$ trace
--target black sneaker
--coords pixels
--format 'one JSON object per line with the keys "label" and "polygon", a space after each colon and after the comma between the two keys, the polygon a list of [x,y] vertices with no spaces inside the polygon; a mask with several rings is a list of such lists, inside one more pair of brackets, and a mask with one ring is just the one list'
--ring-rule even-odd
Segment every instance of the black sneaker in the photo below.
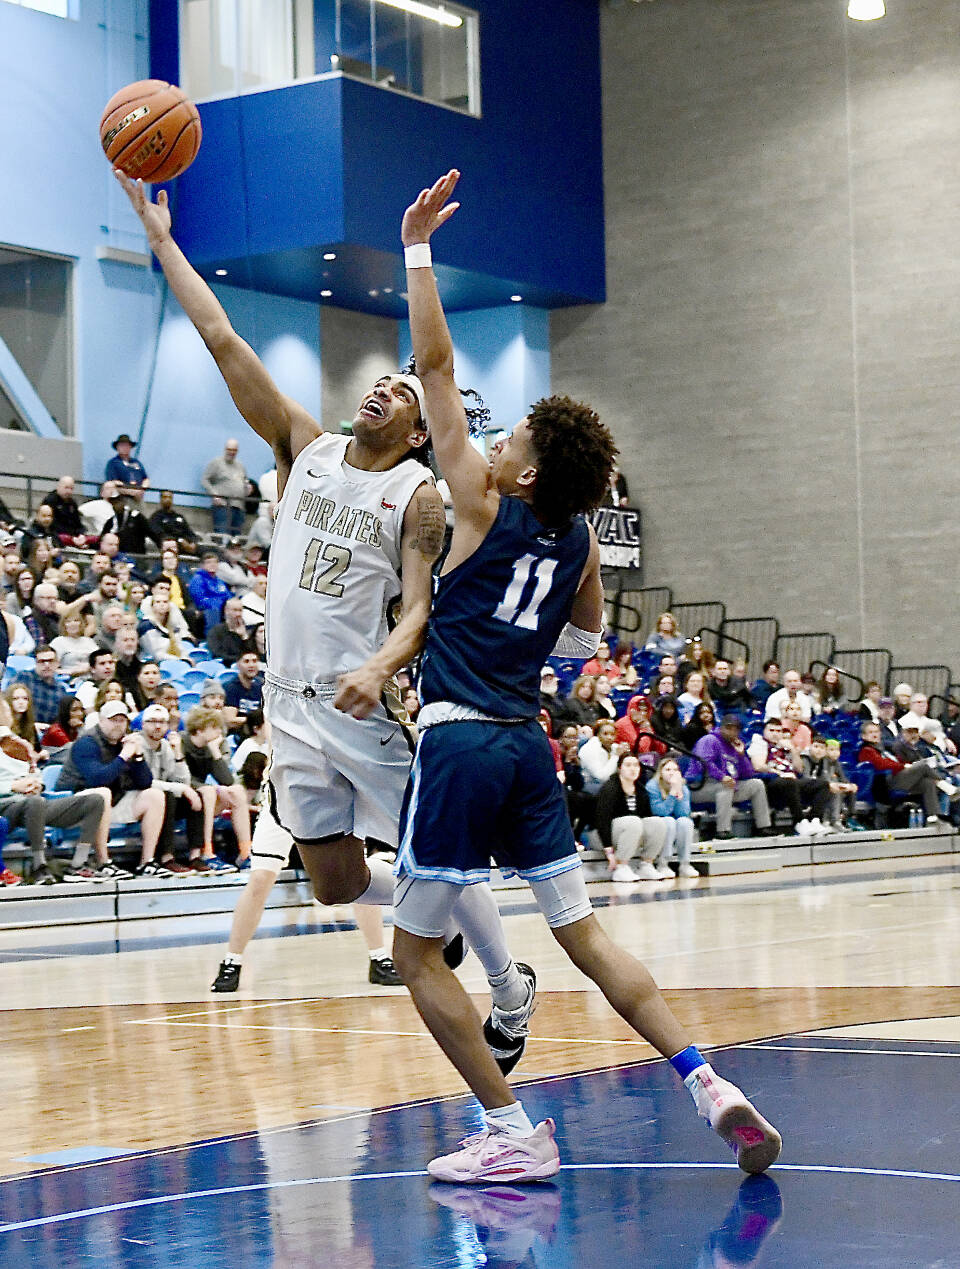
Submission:
{"label": "black sneaker", "polygon": [[447,966],[452,970],[456,970],[463,962],[466,956],[467,950],[462,933],[458,932],[443,948],[443,958]]}
{"label": "black sneaker", "polygon": [[403,986],[404,984],[394,965],[392,958],[387,957],[376,959],[370,959],[368,980],[371,984],[383,986]]}
{"label": "black sneaker", "polygon": [[484,1038],[503,1075],[509,1075],[523,1056],[529,1028],[529,1020],[535,1008],[536,975],[532,968],[518,961],[516,966],[520,974],[527,982],[529,993],[527,1001],[515,1010],[504,1010],[494,1005],[484,1025]]}
{"label": "black sneaker", "polygon": [[133,879],[134,873],[119,866],[112,861],[101,864],[97,871],[97,879],[101,881],[115,881]]}
{"label": "black sneaker", "polygon": [[217,975],[211,987],[212,992],[220,993],[237,991],[239,984],[242,965],[225,960],[220,963]]}
{"label": "black sneaker", "polygon": [[29,884],[47,886],[57,884],[57,879],[47,865],[43,865],[32,872]]}
{"label": "black sneaker", "polygon": [[134,876],[138,878],[144,877],[165,878],[169,878],[174,875],[170,870],[164,867],[154,859],[153,859],[139,865],[135,870]]}

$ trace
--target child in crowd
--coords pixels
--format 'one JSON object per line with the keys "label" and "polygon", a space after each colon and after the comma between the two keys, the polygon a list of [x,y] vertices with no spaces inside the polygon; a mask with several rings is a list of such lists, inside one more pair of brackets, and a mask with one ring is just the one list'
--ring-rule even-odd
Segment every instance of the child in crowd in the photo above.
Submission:
{"label": "child in crowd", "polygon": [[814,733],[803,761],[804,773],[807,777],[828,781],[830,794],[827,829],[833,828],[837,831],[863,831],[863,826],[858,823],[854,816],[858,786],[848,779],[840,759],[840,741],[833,738],[824,738]]}
{"label": "child in crowd", "polygon": [[[206,871],[222,873],[248,869],[251,849],[250,819],[246,794],[243,786],[235,782],[234,775],[223,755],[225,732],[222,714],[201,704],[190,711],[185,721],[185,733],[182,740],[182,753],[190,772],[191,785],[200,795],[203,805],[203,849],[191,851],[191,866],[197,871]],[[239,861],[236,867],[215,855],[213,841],[214,817],[218,811],[229,811],[239,850]],[[214,785],[207,782],[210,776],[215,780]]]}
{"label": "child in crowd", "polygon": [[671,879],[673,875],[669,862],[675,847],[678,865],[678,876],[685,878],[696,878],[699,874],[690,862],[694,833],[690,795],[677,761],[671,757],[665,757],[660,761],[655,774],[645,785],[652,813],[664,820],[667,831],[667,838],[655,862],[655,869],[658,876],[664,879]]}

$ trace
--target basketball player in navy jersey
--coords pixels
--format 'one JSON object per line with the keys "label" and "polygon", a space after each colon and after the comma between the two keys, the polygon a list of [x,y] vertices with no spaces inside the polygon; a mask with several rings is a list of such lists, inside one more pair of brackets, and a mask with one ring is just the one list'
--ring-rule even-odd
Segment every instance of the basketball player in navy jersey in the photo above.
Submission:
{"label": "basketball player in navy jersey", "polygon": [[537,720],[540,667],[551,652],[587,658],[599,647],[603,600],[597,539],[582,515],[601,503],[617,450],[592,409],[563,396],[538,401],[488,463],[469,443],[461,399],[454,382],[452,347],[431,266],[429,239],[460,205],[448,202],[460,174],[454,170],[423,192],[405,214],[402,225],[414,357],[424,390],[435,455],[452,494],[455,523],[451,547],[437,584],[422,663],[418,746],[405,799],[397,864],[394,959],[426,1024],[484,1107],[485,1130],[461,1142],[461,1149],[428,1164],[434,1179],[461,1184],[541,1180],[560,1169],[552,1119],[533,1126],[490,1055],[479,1016],[441,956],[441,934],[460,895],[489,876],[490,857],[528,881],[555,937],[577,967],[595,981],[616,1011],[672,1063],[693,1096],[698,1111],[731,1147],[745,1172],[762,1172],[780,1154],[780,1136],[735,1086],[719,1078],[691,1042],[642,964],[612,942],[593,915],[550,750]]}
{"label": "basketball player in navy jersey", "polygon": [[[442,547],[445,524],[443,505],[429,468],[411,459],[428,443],[421,384],[414,375],[384,374],[364,396],[354,417],[352,437],[327,434],[307,410],[281,391],[249,345],[234,331],[220,302],[174,242],[165,190],[153,204],[141,184],[116,171],[173,292],[213,356],[240,414],[274,450],[281,496],[275,525],[266,603],[267,670],[263,704],[271,725],[270,814],[294,839],[320,902],[391,905],[395,886],[392,869],[385,859],[365,856],[366,838],[394,845],[411,755],[407,731],[383,704],[397,670],[408,664],[421,648],[429,610],[433,567]],[[460,929],[486,970],[495,1006],[508,1011],[496,1057],[508,1068],[521,1056],[534,994],[534,974],[511,959],[490,887],[474,887],[446,927],[449,960],[462,960]],[[399,594],[403,614],[390,633],[386,614]]]}

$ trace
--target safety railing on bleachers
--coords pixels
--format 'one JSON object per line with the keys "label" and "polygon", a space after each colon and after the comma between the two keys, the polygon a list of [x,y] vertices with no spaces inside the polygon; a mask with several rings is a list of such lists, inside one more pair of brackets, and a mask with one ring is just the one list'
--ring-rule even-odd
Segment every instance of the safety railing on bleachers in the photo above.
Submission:
{"label": "safety railing on bleachers", "polygon": [[831,663],[836,644],[835,636],[829,632],[786,632],[778,635],[774,649],[773,657],[781,667],[781,674],[790,669],[798,669],[804,673],[815,659]]}
{"label": "safety railing on bleachers", "polygon": [[828,662],[817,659],[810,663],[809,671],[819,679],[827,668],[832,665],[837,671],[841,686],[844,688],[847,699],[851,701],[858,701],[862,699],[865,693],[865,683],[860,677],[840,668],[835,661]]}
{"label": "safety railing on bleachers", "polygon": [[[0,490],[12,511],[32,517],[37,507],[56,485],[56,478],[28,473],[0,471]],[[208,508],[210,503],[210,496],[205,491],[173,489],[174,501],[179,508]],[[75,479],[75,498],[78,503],[98,498],[101,482]],[[144,504],[159,504],[160,486],[148,488],[144,493]]]}
{"label": "safety railing on bleachers", "polygon": [[720,628],[726,615],[725,603],[717,601],[689,602],[674,603],[671,610],[677,621],[679,630],[689,637],[701,627]]}
{"label": "safety railing on bleachers", "polygon": [[777,639],[780,633],[778,620],[774,617],[727,618],[722,623],[721,632],[724,637],[735,640],[738,645],[746,645],[749,649],[748,661],[754,678],[760,676],[763,663],[773,657]]}
{"label": "safety railing on bleachers", "polygon": [[888,694],[892,694],[894,686],[902,682],[908,683],[915,692],[920,692],[930,697],[937,695],[942,697],[948,692],[952,674],[949,666],[932,664],[930,665],[892,665],[888,671],[886,687]]}
{"label": "safety railing on bleachers", "polygon": [[612,625],[617,634],[627,637],[639,636],[635,640],[640,646],[655,626],[657,618],[661,612],[671,610],[672,592],[669,587],[648,587],[644,588],[617,590],[608,594],[607,601]]}
{"label": "safety railing on bleachers", "polygon": [[742,659],[749,664],[751,650],[749,644],[731,635],[725,635],[721,629],[703,625],[696,633],[702,645],[710,649],[716,657],[733,660],[738,658]]}
{"label": "safety railing on bleachers", "polygon": [[862,683],[877,682],[884,690],[893,658],[892,653],[886,648],[840,649],[836,648],[833,653],[831,662],[837,669],[856,676]]}

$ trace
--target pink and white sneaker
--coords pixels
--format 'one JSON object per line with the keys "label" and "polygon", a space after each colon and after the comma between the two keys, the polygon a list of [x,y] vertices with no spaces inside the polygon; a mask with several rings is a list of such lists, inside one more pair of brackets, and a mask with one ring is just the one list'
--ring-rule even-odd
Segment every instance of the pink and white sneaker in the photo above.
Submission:
{"label": "pink and white sneaker", "polygon": [[761,1116],[738,1087],[702,1068],[689,1076],[687,1085],[693,1095],[698,1113],[735,1153],[739,1167],[749,1174],[761,1174],[774,1163],[779,1156],[782,1146],[781,1136],[773,1126]]}
{"label": "pink and white sneaker", "polygon": [[549,1118],[537,1125],[532,1135],[524,1137],[488,1129],[462,1140],[458,1151],[432,1160],[428,1165],[428,1173],[434,1180],[457,1184],[522,1183],[546,1180],[556,1175],[560,1168],[559,1152],[554,1140],[555,1122]]}

